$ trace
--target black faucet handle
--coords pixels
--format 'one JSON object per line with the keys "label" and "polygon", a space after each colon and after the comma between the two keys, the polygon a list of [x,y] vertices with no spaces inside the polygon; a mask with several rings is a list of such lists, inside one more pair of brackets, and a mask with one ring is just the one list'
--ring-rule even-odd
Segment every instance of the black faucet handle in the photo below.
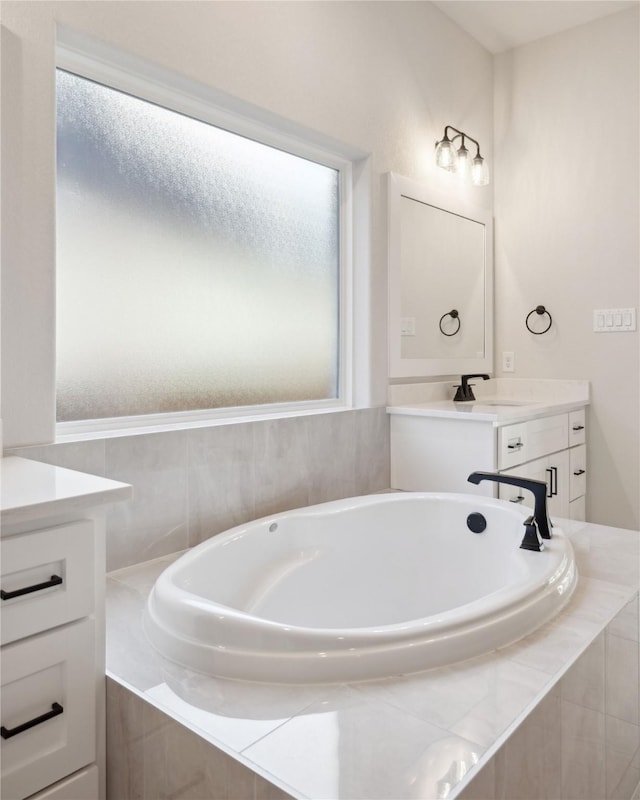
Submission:
{"label": "black faucet handle", "polygon": [[457,391],[454,397],[454,402],[476,401],[472,389],[472,384],[468,383],[469,379],[476,378],[481,378],[488,381],[491,377],[487,374],[466,374],[461,376],[461,384],[457,387]]}
{"label": "black faucet handle", "polygon": [[524,521],[525,529],[525,533],[520,548],[537,552],[541,551],[545,548],[539,533],[535,518],[531,516]]}
{"label": "black faucet handle", "polygon": [[456,392],[453,399],[454,402],[463,402],[469,400],[468,394],[469,388],[467,384],[461,384],[456,386]]}

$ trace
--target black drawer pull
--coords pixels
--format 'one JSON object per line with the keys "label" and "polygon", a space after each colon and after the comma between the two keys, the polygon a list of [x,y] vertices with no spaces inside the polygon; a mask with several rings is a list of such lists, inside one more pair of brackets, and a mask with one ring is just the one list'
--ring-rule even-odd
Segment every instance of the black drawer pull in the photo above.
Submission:
{"label": "black drawer pull", "polygon": [[585,470],[583,469],[578,469],[578,470],[573,472],[574,476],[579,476],[585,473]]}
{"label": "black drawer pull", "polygon": [[581,425],[574,425],[572,428],[573,431],[577,431],[584,430],[585,426]]}
{"label": "black drawer pull", "polygon": [[11,599],[20,596],[62,584],[63,580],[60,576],[52,575],[49,581],[22,588],[14,591],[8,591],[0,590],[0,599],[5,600]]}
{"label": "black drawer pull", "polygon": [[509,498],[509,502],[516,504],[523,502],[525,500],[525,496],[519,495],[514,497]]}
{"label": "black drawer pull", "polygon": [[0,729],[0,734],[4,740],[12,737],[38,725],[63,713],[63,708],[59,703],[54,702],[51,707],[50,711],[44,714],[8,730],[4,725]]}
{"label": "black drawer pull", "polygon": [[522,448],[524,446],[522,442],[517,442],[513,444],[508,444],[507,447],[510,450],[518,450]]}

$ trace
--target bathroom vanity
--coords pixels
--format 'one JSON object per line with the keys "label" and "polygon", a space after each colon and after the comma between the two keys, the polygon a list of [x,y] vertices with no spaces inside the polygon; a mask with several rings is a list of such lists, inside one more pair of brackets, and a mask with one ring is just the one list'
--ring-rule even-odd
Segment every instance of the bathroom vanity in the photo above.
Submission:
{"label": "bathroom vanity", "polygon": [[104,706],[104,578],[105,574],[104,505],[131,497],[130,485],[17,457],[7,457],[0,460],[1,510],[1,575],[0,579],[1,667],[1,750],[0,793],[4,800],[55,800],[95,800],[104,796],[105,711]]}
{"label": "bathroom vanity", "polygon": [[474,488],[466,480],[471,471],[503,472],[544,481],[548,484],[548,500],[551,517],[585,520],[585,501],[587,488],[586,411],[589,401],[589,390],[587,381],[544,381],[495,379],[477,383],[475,389],[476,401],[455,402],[451,399],[455,390],[454,382],[391,386],[389,411],[390,417],[391,487],[400,490],[496,493],[500,498],[529,506],[533,499],[513,486],[481,484]]}

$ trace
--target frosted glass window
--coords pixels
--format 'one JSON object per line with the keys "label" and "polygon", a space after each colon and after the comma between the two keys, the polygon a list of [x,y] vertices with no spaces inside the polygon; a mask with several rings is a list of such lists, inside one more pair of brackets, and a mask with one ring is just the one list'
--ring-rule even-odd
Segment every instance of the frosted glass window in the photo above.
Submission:
{"label": "frosted glass window", "polygon": [[338,394],[339,326],[339,171],[216,127],[59,69],[57,73],[57,412],[59,422],[155,413],[336,398]]}

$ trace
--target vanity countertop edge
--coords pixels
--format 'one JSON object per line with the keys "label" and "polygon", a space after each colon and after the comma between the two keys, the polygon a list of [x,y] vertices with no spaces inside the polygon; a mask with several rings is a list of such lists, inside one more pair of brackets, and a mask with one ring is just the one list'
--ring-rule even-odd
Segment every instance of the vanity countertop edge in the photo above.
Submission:
{"label": "vanity countertop edge", "polygon": [[484,402],[482,397],[474,402],[455,402],[448,400],[387,406],[386,411],[391,415],[420,416],[492,423],[495,428],[532,419],[566,413],[584,408],[589,405],[589,399],[575,399],[564,401],[550,401],[528,402],[514,406],[512,397],[502,405],[498,398],[491,398],[490,403]]}
{"label": "vanity countertop edge", "polygon": [[10,526],[48,517],[63,515],[71,512],[82,511],[98,506],[132,498],[133,488],[128,484],[102,477],[15,456],[8,456],[0,459],[0,536],[10,535]]}

